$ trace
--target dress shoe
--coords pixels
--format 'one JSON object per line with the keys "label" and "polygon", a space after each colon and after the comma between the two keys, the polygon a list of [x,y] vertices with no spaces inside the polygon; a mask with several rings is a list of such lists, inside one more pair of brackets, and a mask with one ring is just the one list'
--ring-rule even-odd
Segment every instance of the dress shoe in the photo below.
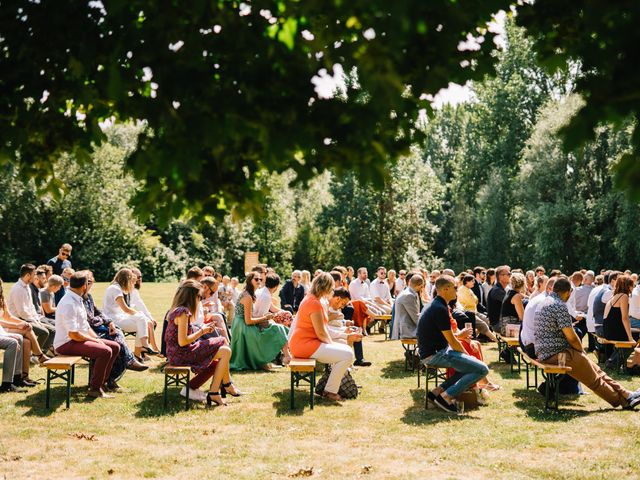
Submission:
{"label": "dress shoe", "polygon": [[10,392],[17,393],[23,393],[27,391],[27,389],[16,386],[13,384],[9,382],[3,382],[0,386],[0,393],[6,393]]}
{"label": "dress shoe", "polygon": [[145,365],[139,362],[138,360],[134,359],[133,361],[128,364],[126,368],[129,370],[138,371],[144,371],[148,369],[150,367],[147,365]]}
{"label": "dress shoe", "polygon": [[365,367],[371,366],[371,362],[363,360],[359,360],[354,362],[354,366]]}
{"label": "dress shoe", "polygon": [[20,387],[33,387],[38,384],[25,376],[17,375],[18,376],[14,376],[13,383],[15,386]]}

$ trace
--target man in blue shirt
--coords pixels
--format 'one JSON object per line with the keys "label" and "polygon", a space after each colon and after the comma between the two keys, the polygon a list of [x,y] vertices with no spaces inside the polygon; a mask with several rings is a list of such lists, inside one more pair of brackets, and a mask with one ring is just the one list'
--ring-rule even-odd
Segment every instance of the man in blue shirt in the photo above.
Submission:
{"label": "man in blue shirt", "polygon": [[435,281],[436,296],[429,307],[422,314],[419,320],[417,332],[418,345],[422,363],[429,367],[446,367],[455,369],[455,374],[441,384],[442,393],[436,395],[436,390],[428,393],[429,399],[445,411],[455,413],[457,409],[455,398],[461,394],[478,381],[488,375],[489,369],[485,363],[467,354],[459,339],[469,339],[473,332],[465,328],[456,334],[451,330],[451,311],[448,304],[457,298],[454,282],[454,278],[448,275],[442,275]]}
{"label": "man in blue shirt", "polygon": [[53,269],[53,274],[58,275],[62,275],[64,268],[72,268],[72,265],[70,261],[72,247],[69,243],[65,243],[60,247],[58,255],[54,257],[47,261],[47,265],[50,265]]}

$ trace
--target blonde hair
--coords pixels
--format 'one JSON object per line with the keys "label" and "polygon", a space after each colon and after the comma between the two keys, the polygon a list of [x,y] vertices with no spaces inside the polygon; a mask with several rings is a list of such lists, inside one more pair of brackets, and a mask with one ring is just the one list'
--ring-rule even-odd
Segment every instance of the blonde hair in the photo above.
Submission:
{"label": "blonde hair", "polygon": [[517,273],[512,273],[510,284],[513,290],[517,291],[517,292],[521,293],[525,286],[526,279],[524,275],[522,273],[516,272]]}
{"label": "blonde hair", "polygon": [[333,277],[328,272],[324,272],[316,276],[313,281],[309,293],[314,296],[318,298],[325,296],[333,291],[335,284]]}
{"label": "blonde hair", "polygon": [[130,286],[131,282],[134,278],[133,272],[128,268],[121,268],[114,277],[113,282],[117,284],[122,288],[123,292],[128,293]]}
{"label": "blonde hair", "polygon": [[307,270],[302,270],[301,275],[301,284],[302,284],[306,286],[310,286],[311,282],[311,275],[309,271]]}

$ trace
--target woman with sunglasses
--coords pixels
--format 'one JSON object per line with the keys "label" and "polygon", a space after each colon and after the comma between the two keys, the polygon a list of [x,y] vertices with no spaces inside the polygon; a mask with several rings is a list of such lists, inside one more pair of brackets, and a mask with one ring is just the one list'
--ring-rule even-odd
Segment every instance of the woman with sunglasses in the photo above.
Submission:
{"label": "woman with sunglasses", "polygon": [[256,370],[261,368],[268,371],[273,369],[271,362],[282,352],[285,364],[290,357],[287,344],[288,328],[272,322],[273,314],[269,312],[261,317],[253,317],[253,306],[256,300],[256,290],[262,286],[262,276],[257,272],[252,272],[247,275],[245,287],[238,300],[235,317],[231,329],[232,346],[231,370]]}

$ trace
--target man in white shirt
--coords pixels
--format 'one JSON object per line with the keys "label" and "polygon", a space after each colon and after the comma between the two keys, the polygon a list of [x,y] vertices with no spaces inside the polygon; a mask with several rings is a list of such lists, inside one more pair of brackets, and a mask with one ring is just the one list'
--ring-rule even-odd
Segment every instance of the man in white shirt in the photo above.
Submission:
{"label": "man in white shirt", "polygon": [[631,328],[640,328],[640,284],[636,285],[632,292],[629,303],[629,310],[630,324]]}
{"label": "man in white shirt", "polygon": [[88,288],[88,279],[85,272],[77,272],[71,275],[69,289],[56,309],[56,330],[54,344],[57,353],[62,355],[87,357],[94,360],[88,396],[96,398],[111,398],[105,392],[106,384],[114,362],[118,357],[120,350],[120,345],[114,341],[99,338],[88,323],[86,310],[83,300]]}
{"label": "man in white shirt", "polygon": [[329,301],[327,306],[329,323],[329,333],[332,338],[347,340],[347,343],[352,346],[354,350],[355,359],[354,366],[369,367],[372,363],[364,359],[362,340],[362,335],[353,336],[354,331],[360,333],[358,328],[354,326],[354,322],[346,319],[342,311],[350,301],[350,293],[344,288],[338,285],[334,290],[334,295]]}
{"label": "man in white shirt", "polygon": [[11,314],[30,324],[36,336],[41,350],[46,353],[53,343],[55,332],[55,327],[45,322],[43,316],[37,313],[33,304],[30,285],[36,272],[36,267],[32,264],[23,264],[20,270],[20,278],[12,288],[7,300],[6,306]]}
{"label": "man in white shirt", "polygon": [[357,277],[350,283],[349,288],[349,292],[352,300],[364,300],[371,298],[368,282],[367,284],[368,272],[365,267],[360,267],[357,272]]}
{"label": "man in white shirt", "polygon": [[381,266],[377,270],[377,276],[376,280],[372,281],[369,287],[371,297],[376,304],[387,314],[390,314],[392,305],[390,291],[386,277],[386,268]]}
{"label": "man in white shirt", "polygon": [[397,278],[395,284],[396,296],[400,294],[406,287],[406,270],[400,270]]}
{"label": "man in white shirt", "polygon": [[534,323],[535,313],[553,289],[557,277],[552,277],[546,281],[545,289],[545,293],[540,294],[530,299],[524,311],[523,319],[520,334],[520,345],[524,352],[531,358],[536,358],[535,347],[534,342],[535,338],[534,333]]}

